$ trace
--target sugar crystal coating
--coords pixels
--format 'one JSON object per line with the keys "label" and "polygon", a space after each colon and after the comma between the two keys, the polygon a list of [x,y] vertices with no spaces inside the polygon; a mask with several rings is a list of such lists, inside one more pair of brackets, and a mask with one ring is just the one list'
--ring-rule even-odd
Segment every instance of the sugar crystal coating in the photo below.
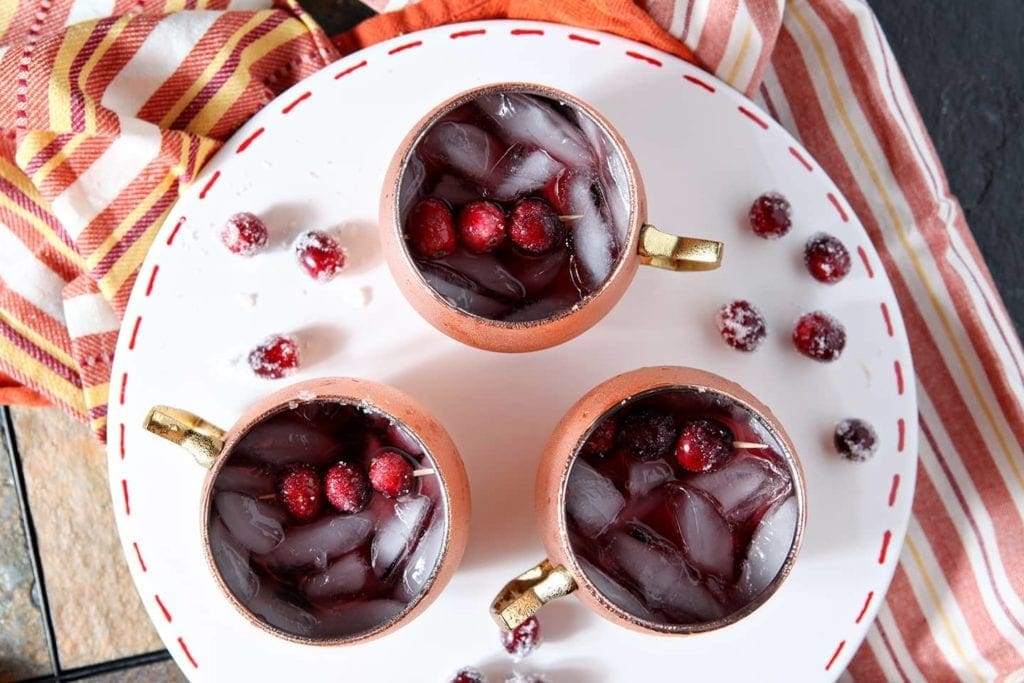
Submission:
{"label": "sugar crystal coating", "polygon": [[834,433],[834,444],[839,454],[848,460],[855,462],[866,462],[874,456],[877,450],[877,435],[873,427],[866,421],[855,418],[850,418],[837,423]]}

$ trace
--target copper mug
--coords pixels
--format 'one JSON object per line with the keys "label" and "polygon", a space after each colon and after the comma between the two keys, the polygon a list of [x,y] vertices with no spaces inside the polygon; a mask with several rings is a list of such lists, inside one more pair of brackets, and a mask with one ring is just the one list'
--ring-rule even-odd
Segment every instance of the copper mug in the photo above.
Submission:
{"label": "copper mug", "polygon": [[[513,630],[548,602],[575,593],[594,612],[618,625],[644,633],[682,635],[710,631],[733,624],[759,608],[779,589],[790,573],[801,545],[806,518],[806,498],[803,473],[793,445],[780,423],[768,408],[744,388],[718,375],[691,368],[669,366],[644,368],[624,373],[601,384],[582,397],[567,413],[556,427],[542,455],[536,480],[535,508],[548,558],[511,581],[500,591],[491,606],[492,616],[502,629]],[[764,590],[736,611],[694,623],[667,623],[642,617],[614,602],[590,578],[571,542],[566,506],[567,483],[581,448],[602,419],[635,400],[667,391],[694,391],[715,401],[721,401],[750,415],[759,425],[764,436],[785,463],[792,483],[791,496],[795,498],[796,522],[793,538],[780,569]]]}
{"label": "copper mug", "polygon": [[[250,407],[227,432],[184,410],[163,406],[154,407],[146,417],[144,426],[149,431],[182,447],[192,455],[198,464],[209,469],[200,498],[200,533],[206,561],[221,592],[239,613],[254,626],[277,637],[308,645],[346,645],[378,638],[408,623],[427,608],[438,596],[452,577],[461,559],[467,540],[470,511],[470,492],[465,468],[454,443],[442,425],[412,398],[392,387],[367,380],[347,378],[324,378],[297,383],[267,396]],[[423,493],[429,478],[432,494],[444,503],[432,508],[436,523],[443,526],[437,531],[437,556],[432,569],[426,566],[416,582],[422,587],[401,609],[395,607],[381,623],[368,623],[366,628],[345,636],[326,637],[277,626],[258,616],[229,585],[215,557],[211,542],[211,528],[215,523],[213,499],[218,478],[236,454],[246,451],[246,436],[272,419],[291,420],[291,413],[309,406],[350,406],[397,427],[410,447],[422,450],[419,459],[428,468],[418,471],[420,475],[432,469],[417,485]],[[294,432],[284,432],[282,451],[308,443],[311,437],[300,429]],[[373,621],[374,617],[364,614],[356,618],[364,622]],[[242,595],[254,601],[256,595]]]}
{"label": "copper mug", "polygon": [[[435,107],[419,120],[403,140],[393,158],[385,177],[380,207],[380,219],[382,246],[389,268],[404,296],[419,314],[440,331],[459,341],[481,349],[508,352],[526,352],[550,347],[564,342],[586,331],[606,315],[623,295],[641,264],[677,271],[702,271],[719,268],[724,245],[717,241],[677,236],[663,232],[648,223],[647,202],[639,168],[625,141],[604,116],[589,104],[566,92],[544,85],[524,83],[497,83],[471,89],[448,99]],[[438,121],[465,104],[485,96],[504,93],[524,94],[541,96],[573,108],[594,125],[621,169],[624,178],[615,185],[625,184],[628,214],[622,247],[609,275],[578,304],[541,319],[515,322],[491,319],[468,312],[453,304],[428,284],[410,253],[403,231],[403,222],[409,207],[403,207],[407,170],[419,144]]]}

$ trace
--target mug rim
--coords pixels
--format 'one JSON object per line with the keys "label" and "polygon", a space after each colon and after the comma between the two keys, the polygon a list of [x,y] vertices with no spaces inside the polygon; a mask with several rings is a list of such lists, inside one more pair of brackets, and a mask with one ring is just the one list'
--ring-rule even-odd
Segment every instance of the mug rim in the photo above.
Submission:
{"label": "mug rim", "polygon": [[[641,377],[652,371],[669,371],[671,375],[689,377],[693,381],[676,381],[671,378],[642,383],[639,388],[615,399],[604,398],[600,412],[576,437],[571,450],[562,458],[557,495],[553,502],[559,546],[566,565],[584,596],[589,597],[605,617],[639,631],[667,635],[691,635],[716,631],[739,622],[759,609],[775,594],[791,573],[802,545],[807,516],[806,485],[799,455],[777,417],[756,397],[741,386],[719,375],[698,369],[679,366],[662,366],[628,371],[603,382],[589,392],[568,411],[564,420],[586,411],[596,394],[608,385]],[[569,475],[587,438],[602,419],[638,399],[674,389],[704,390],[724,397],[743,406],[767,430],[780,446],[780,453],[793,480],[793,493],[797,502],[797,526],[783,565],[765,589],[741,608],[716,620],[691,624],[669,624],[650,621],[632,614],[617,605],[600,591],[584,570],[570,541],[565,500]]]}
{"label": "mug rim", "polygon": [[[618,294],[597,317],[602,317],[624,292],[621,279],[631,280],[640,262],[638,250],[640,232],[646,219],[646,201],[639,167],[626,142],[606,117],[585,101],[570,93],[552,86],[527,81],[499,81],[470,88],[442,101],[416,122],[401,144],[392,160],[393,175],[389,172],[383,195],[387,210],[385,230],[395,235],[402,264],[413,276],[416,285],[425,290],[433,303],[465,322],[490,328],[498,332],[524,333],[567,320],[582,313],[600,309],[596,304],[610,294]],[[411,253],[404,235],[400,202],[403,180],[411,158],[423,138],[442,117],[461,106],[483,95],[501,92],[534,94],[567,104],[581,111],[596,124],[619,156],[625,169],[629,200],[629,215],[622,247],[611,272],[600,285],[577,304],[544,318],[527,321],[502,321],[470,313],[449,302],[427,282]],[[589,328],[592,324],[573,332],[556,343],[572,338]]]}
{"label": "mug rim", "polygon": [[[374,399],[384,392],[402,400],[404,405],[416,409],[440,426],[414,399],[390,386],[368,380],[342,377],[309,380],[293,384],[264,397],[244,412],[225,434],[223,448],[206,474],[200,496],[200,537],[206,563],[221,593],[250,624],[278,638],[300,644],[324,647],[352,645],[381,637],[414,619],[436,599],[435,589],[442,590],[450,578],[450,574],[438,585],[438,580],[448,566],[452,573],[461,560],[465,538],[458,543],[453,542],[454,519],[452,507],[452,484],[449,472],[441,465],[430,444],[417,432],[412,430],[403,419],[378,405]],[[432,572],[415,598],[407,603],[401,612],[373,628],[350,636],[320,638],[289,633],[263,620],[243,604],[227,585],[214,559],[209,536],[209,528],[212,515],[214,483],[222,468],[226,466],[235,447],[257,424],[291,407],[292,402],[302,405],[325,400],[336,400],[360,407],[368,408],[401,425],[415,438],[430,458],[440,482],[445,511],[444,537]],[[449,436],[448,441],[457,460],[461,465],[461,458]],[[314,397],[298,398],[298,393],[313,392]],[[356,386],[366,390],[361,394],[355,392]],[[441,427],[443,435],[448,433]]]}

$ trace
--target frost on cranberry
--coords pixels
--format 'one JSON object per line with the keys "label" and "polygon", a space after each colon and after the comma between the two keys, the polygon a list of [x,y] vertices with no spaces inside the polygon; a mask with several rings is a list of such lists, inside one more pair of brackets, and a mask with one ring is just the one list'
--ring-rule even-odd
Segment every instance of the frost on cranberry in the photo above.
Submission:
{"label": "frost on cranberry", "polygon": [[458,671],[451,679],[450,683],[485,683],[484,675],[478,669],[467,667]]}
{"label": "frost on cranberry", "polygon": [[501,630],[500,634],[501,642],[504,648],[516,662],[520,661],[539,647],[541,643],[541,635],[540,624],[536,617],[531,616],[512,631]]}
{"label": "frost on cranberry", "polygon": [[733,434],[727,426],[715,420],[707,419],[700,419],[683,423],[675,447],[676,459],[680,466],[691,472],[706,472],[716,469],[727,462],[733,456]]}
{"label": "frost on cranberry", "polygon": [[401,452],[396,449],[382,450],[371,459],[369,467],[369,479],[375,491],[388,498],[395,498],[409,493],[412,489],[414,481],[413,468]]}
{"label": "frost on cranberry", "polygon": [[354,513],[362,511],[369,502],[372,495],[372,491],[366,474],[359,469],[347,463],[341,462],[328,469],[324,478],[324,492],[329,503],[337,510],[341,512]]}
{"label": "frost on cranberry", "polygon": [[815,279],[828,284],[833,284],[844,278],[849,272],[851,268],[851,257],[845,246],[837,237],[824,233],[818,233],[810,238],[805,246],[805,263],[809,272]]}
{"label": "frost on cranberry", "polygon": [[630,185],[621,151],[608,133],[580,109],[535,93],[513,91],[484,94],[445,114],[428,128],[416,144],[400,180],[399,222],[413,260],[425,283],[450,306],[482,319],[518,324],[554,318],[582,304],[607,281],[624,252],[630,217]]}
{"label": "frost on cranberry", "polygon": [[295,253],[300,265],[307,274],[315,280],[322,282],[330,281],[340,273],[345,263],[345,251],[333,236],[323,231],[315,230],[309,230],[299,235],[294,244]]}
{"label": "frost on cranberry", "polygon": [[248,356],[248,363],[253,373],[262,378],[271,379],[279,379],[293,373],[300,366],[300,358],[298,344],[295,338],[287,335],[273,335],[251,351]]}
{"label": "frost on cranberry", "polygon": [[716,321],[721,336],[728,345],[738,350],[749,352],[757,348],[767,335],[766,323],[760,311],[749,302],[744,300],[737,300],[721,307],[716,314]]}
{"label": "frost on cranberry", "polygon": [[230,216],[224,225],[220,233],[221,242],[232,252],[246,257],[251,256],[264,248],[268,240],[268,228],[260,218],[249,212],[241,212]]}
{"label": "frost on cranberry", "polygon": [[278,493],[280,502],[285,507],[292,519],[299,521],[309,521],[316,517],[320,511],[322,496],[320,476],[312,467],[301,466],[293,469],[286,473],[281,482]]}
{"label": "frost on cranberry", "polygon": [[614,415],[611,415],[601,421],[593,430],[581,448],[581,452],[588,455],[608,455],[614,448],[617,436],[618,420]]}
{"label": "frost on cranberry", "polygon": [[804,355],[818,361],[829,362],[838,359],[845,347],[846,341],[846,335],[844,327],[837,319],[822,311],[817,311],[802,316],[795,324],[792,337],[795,347]]}
{"label": "frost on cranberry", "polygon": [[672,448],[676,435],[674,420],[671,416],[659,410],[647,408],[627,413],[621,420],[617,442],[619,447],[635,459],[643,461],[656,459],[666,454]]}
{"label": "frost on cranberry", "polygon": [[768,192],[758,197],[751,206],[749,214],[750,226],[754,233],[763,238],[770,239],[776,239],[786,234],[790,230],[792,209],[788,200],[778,192]]}
{"label": "frost on cranberry", "polygon": [[851,461],[858,462],[864,462],[871,459],[877,450],[877,435],[873,427],[864,420],[852,418],[841,421],[836,426],[833,438],[835,447],[841,456]]}

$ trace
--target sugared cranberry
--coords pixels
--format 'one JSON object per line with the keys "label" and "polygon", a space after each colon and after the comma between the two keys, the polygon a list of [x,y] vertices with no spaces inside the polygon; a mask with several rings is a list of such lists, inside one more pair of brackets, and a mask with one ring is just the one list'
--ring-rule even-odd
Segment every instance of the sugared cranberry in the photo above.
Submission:
{"label": "sugared cranberry", "polygon": [[442,200],[434,198],[428,198],[422,200],[415,205],[407,218],[406,235],[410,246],[417,256],[427,259],[438,259],[452,254],[457,247],[457,240],[452,212],[447,203]]}
{"label": "sugared cranberry", "polygon": [[755,234],[765,239],[776,239],[786,234],[791,226],[791,206],[787,199],[777,192],[769,192],[758,197],[752,205],[749,214],[750,225]]}
{"label": "sugared cranberry", "polygon": [[324,478],[324,489],[327,500],[338,511],[350,513],[357,513],[364,509],[370,501],[372,493],[368,479],[362,471],[346,463],[338,463],[329,469]]}
{"label": "sugared cranberry", "polygon": [[372,458],[369,467],[369,478],[374,490],[388,498],[395,498],[408,493],[412,490],[414,479],[412,466],[402,454],[395,450],[383,450]]}
{"label": "sugared cranberry", "polygon": [[300,522],[310,521],[317,516],[321,507],[321,489],[319,476],[313,468],[301,466],[290,470],[281,480],[278,491],[279,500],[293,519]]}
{"label": "sugared cranberry", "polygon": [[692,472],[707,472],[718,468],[730,459],[734,450],[733,444],[734,438],[732,431],[725,425],[715,420],[707,419],[699,419],[682,424],[675,448],[676,458],[681,467]]}
{"label": "sugared cranberry", "polygon": [[721,307],[716,315],[716,319],[719,331],[724,341],[735,349],[748,352],[756,349],[767,335],[766,324],[761,312],[749,302],[744,300],[737,300]]}
{"label": "sugared cranberry", "polygon": [[303,233],[296,239],[294,247],[299,263],[309,276],[318,281],[325,282],[330,280],[337,276],[345,264],[345,252],[335,238],[325,232],[317,230],[311,230]]}
{"label": "sugared cranberry", "polygon": [[294,372],[300,364],[298,344],[293,337],[285,335],[272,335],[248,354],[248,363],[253,372],[260,377],[270,379],[276,379],[284,377]]}
{"label": "sugared cranberry", "polygon": [[803,315],[797,322],[793,331],[793,341],[797,349],[806,356],[819,361],[833,361],[841,355],[846,343],[846,334],[843,325],[836,319],[824,312],[818,311]]}
{"label": "sugared cranberry", "polygon": [[834,436],[834,444],[840,455],[849,460],[857,462],[863,462],[872,458],[877,449],[877,434],[870,424],[860,419],[845,419],[836,425]]}
{"label": "sugared cranberry", "polygon": [[512,656],[515,661],[520,661],[536,649],[541,642],[540,624],[536,617],[529,617],[512,631],[501,631],[501,642],[506,651]]}
{"label": "sugared cranberry", "polygon": [[455,674],[449,683],[484,683],[485,680],[483,674],[477,669],[467,667],[462,669]]}
{"label": "sugared cranberry", "polygon": [[833,236],[825,233],[818,233],[809,239],[805,246],[805,263],[811,275],[816,279],[824,283],[833,284],[844,278],[849,273],[851,266],[851,258],[849,252],[840,240]]}
{"label": "sugared cranberry", "polygon": [[585,455],[605,455],[611,452],[615,444],[617,433],[618,420],[614,415],[610,415],[594,428],[587,440],[581,448],[581,453]]}
{"label": "sugared cranberry", "polygon": [[547,253],[565,240],[565,230],[559,218],[549,204],[542,199],[534,197],[529,197],[518,201],[511,211],[508,227],[509,238],[517,247],[528,254],[537,255]]}
{"label": "sugared cranberry", "polygon": [[265,247],[268,240],[268,230],[262,219],[247,211],[235,214],[228,218],[220,233],[221,242],[232,252],[244,256],[251,256]]}
{"label": "sugared cranberry", "polygon": [[506,217],[503,209],[493,202],[480,200],[466,204],[459,213],[458,220],[458,232],[462,243],[470,252],[478,254],[488,253],[496,249],[504,241],[506,234]]}
{"label": "sugared cranberry", "polygon": [[617,441],[619,446],[637,460],[647,461],[661,457],[670,451],[676,438],[676,431],[673,418],[669,415],[658,410],[646,408],[630,413],[621,420]]}

